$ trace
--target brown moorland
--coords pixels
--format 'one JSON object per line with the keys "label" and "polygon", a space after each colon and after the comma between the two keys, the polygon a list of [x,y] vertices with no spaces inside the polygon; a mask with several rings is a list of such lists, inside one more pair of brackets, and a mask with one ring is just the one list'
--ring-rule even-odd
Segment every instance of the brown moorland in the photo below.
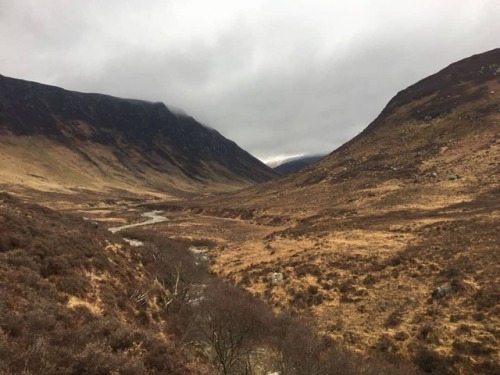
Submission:
{"label": "brown moorland", "polygon": [[[158,230],[171,236],[212,240],[218,244],[212,251],[213,269],[219,275],[263,298],[277,310],[292,309],[303,315],[313,317],[323,333],[366,353],[385,352],[403,356],[430,373],[492,374],[500,371],[498,348],[500,264],[499,164],[500,156],[500,48],[458,62],[398,93],[372,124],[358,136],[316,164],[298,173],[232,194],[201,200],[147,205],[169,211],[174,220]],[[272,282],[272,273],[282,273],[283,282]]]}
{"label": "brown moorland", "polygon": [[0,193],[0,374],[207,374],[266,374],[270,371],[285,371],[289,374],[330,374],[334,372],[344,375],[419,374],[415,368],[394,358],[368,357],[349,350],[331,340],[318,336],[314,328],[299,318],[284,314],[276,315],[263,303],[250,294],[222,282],[209,274],[206,262],[189,247],[208,248],[215,246],[211,241],[193,241],[169,239],[154,228],[126,230],[123,235],[141,241],[142,245],[134,248],[96,222],[23,201],[5,193]]}
{"label": "brown moorland", "polygon": [[[400,92],[364,132],[319,162],[295,174],[233,193],[208,197],[177,191],[167,196],[149,186],[139,187],[137,191],[112,189],[101,195],[97,189],[85,190],[79,188],[37,191],[36,186],[2,186],[26,200],[36,201],[59,211],[71,211],[70,217],[88,217],[90,221],[79,220],[75,227],[95,222],[101,228],[137,222],[144,211],[159,209],[170,220],[141,229],[129,230],[123,234],[141,241],[160,238],[198,248],[208,257],[211,272],[265,301],[277,312],[292,311],[295,315],[312,319],[323,340],[332,340],[371,357],[401,358],[414,363],[428,374],[494,374],[500,372],[498,351],[499,327],[499,222],[500,48],[458,62]],[[348,368],[344,363],[327,364],[317,360],[333,353],[313,339],[312,360],[324,365],[318,373],[332,373],[332,368]],[[308,363],[293,346],[285,345],[280,352],[300,361],[286,364],[297,373],[306,373],[311,367],[300,369],[299,363]],[[121,267],[113,268],[111,273],[145,267],[149,258],[130,260]],[[65,213],[50,211],[50,215],[65,215],[45,223],[39,236],[46,231],[49,222],[67,221]],[[101,238],[84,230],[79,238],[83,242]],[[283,343],[295,341],[289,334],[272,333]],[[95,303],[91,284],[87,297],[89,312]],[[134,253],[119,237],[106,233],[116,243]],[[149,366],[142,357],[131,357],[136,365]],[[382,370],[376,363],[373,374],[398,370]],[[155,324],[169,324],[171,317],[150,326],[156,333]],[[57,289],[59,275],[49,280]],[[294,321],[298,333],[308,331]],[[84,263],[79,269],[92,269],[92,263]],[[23,233],[21,219],[14,232]],[[13,302],[19,303],[18,295],[8,294]],[[66,227],[57,229],[56,233],[69,233]],[[33,214],[21,210],[24,220]],[[27,305],[36,303],[35,297],[29,297]],[[120,310],[112,307],[110,314],[119,314]],[[348,350],[340,356],[351,358]],[[412,371],[404,367],[399,373]],[[271,326],[280,327],[274,319]]]}

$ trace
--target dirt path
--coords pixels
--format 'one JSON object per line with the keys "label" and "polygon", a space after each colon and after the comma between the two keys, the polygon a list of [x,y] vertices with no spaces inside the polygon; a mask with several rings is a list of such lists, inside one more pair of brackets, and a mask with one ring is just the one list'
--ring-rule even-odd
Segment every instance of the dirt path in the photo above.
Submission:
{"label": "dirt path", "polygon": [[116,233],[125,229],[147,225],[155,224],[158,223],[168,221],[169,219],[163,216],[159,215],[162,211],[150,211],[152,212],[147,212],[142,214],[141,216],[144,217],[149,218],[149,220],[144,221],[137,223],[129,224],[117,227],[114,227],[108,228],[109,232]]}

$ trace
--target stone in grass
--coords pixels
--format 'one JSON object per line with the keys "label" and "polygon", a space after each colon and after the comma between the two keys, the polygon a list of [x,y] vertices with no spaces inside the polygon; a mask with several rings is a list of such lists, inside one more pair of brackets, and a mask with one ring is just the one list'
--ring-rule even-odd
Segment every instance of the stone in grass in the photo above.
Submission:
{"label": "stone in grass", "polygon": [[455,291],[453,286],[451,283],[447,283],[435,289],[432,293],[432,298],[439,299],[443,298],[452,293]]}
{"label": "stone in grass", "polygon": [[270,274],[271,278],[271,283],[274,285],[280,284],[283,282],[284,278],[283,273],[279,272],[274,272]]}

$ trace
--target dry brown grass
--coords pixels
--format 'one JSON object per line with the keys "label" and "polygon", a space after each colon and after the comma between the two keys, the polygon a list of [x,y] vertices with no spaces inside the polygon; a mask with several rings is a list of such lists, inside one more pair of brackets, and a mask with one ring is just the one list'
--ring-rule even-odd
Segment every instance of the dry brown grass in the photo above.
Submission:
{"label": "dry brown grass", "polygon": [[[413,360],[426,371],[436,373],[490,374],[499,371],[498,342],[500,269],[498,260],[500,213],[498,170],[500,163],[500,114],[498,110],[499,81],[489,81],[478,92],[466,86],[471,99],[429,120],[414,118],[415,110],[436,109],[440,98],[430,96],[403,106],[383,124],[356,139],[306,171],[230,195],[200,201],[158,206],[170,209],[173,216],[183,214],[182,226],[170,223],[164,231],[199,238],[210,238],[219,245],[211,251],[214,270],[221,276],[263,298],[276,310],[293,309],[302,315],[313,316],[322,332],[366,353],[385,352]],[[284,275],[283,284],[271,285],[269,274],[281,271]],[[441,298],[434,297],[436,288],[451,285],[451,292]]]}
{"label": "dry brown grass", "polygon": [[[2,192],[0,198],[0,350],[0,374],[59,374],[80,373],[95,374],[112,373],[135,374],[181,374],[194,373],[207,374],[211,372],[208,363],[201,363],[173,338],[168,313],[156,301],[170,291],[163,285],[159,286],[154,280],[167,277],[169,269],[156,263],[154,270],[148,262],[150,255],[146,249],[142,252],[129,248],[116,236],[76,216],[60,213],[37,205],[24,203]],[[165,255],[173,263],[177,258]]]}
{"label": "dry brown grass", "polygon": [[[117,181],[94,180],[84,189],[68,191],[67,186],[75,187],[74,176],[55,176],[53,183],[41,179],[45,170],[38,165],[33,177],[14,149],[0,156],[10,166],[4,174],[4,181],[11,184],[25,184],[29,189],[9,186],[20,195],[58,209],[73,211],[99,222],[101,226],[137,221],[142,210],[163,209],[170,220],[148,229],[147,236],[174,239],[185,244],[197,243],[208,252],[212,272],[265,300],[276,311],[290,310],[299,316],[312,318],[321,333],[363,353],[413,361],[426,373],[445,374],[493,374],[499,372],[500,278],[499,260],[500,190],[498,175],[500,160],[499,80],[474,77],[479,81],[431,80],[398,96],[397,105],[388,109],[367,130],[332,154],[304,172],[227,195],[212,196],[181,193],[185,186],[164,195],[141,184],[137,190],[128,178],[111,173]],[[83,307],[82,296],[97,311],[104,311],[111,284],[86,275],[80,285],[69,282],[57,285],[74,294],[63,304]],[[134,265],[118,246],[104,253],[128,263],[126,267],[114,269],[113,277],[123,277],[126,268],[137,277],[155,269],[150,261],[149,267]],[[269,275],[274,272],[283,272],[284,282],[273,285]],[[33,259],[20,257],[15,266],[32,268]],[[48,268],[57,280],[61,277],[57,263]],[[0,245],[20,244],[21,239],[13,236]],[[287,347],[291,360],[299,352]],[[97,190],[109,186],[106,198]],[[14,170],[15,160],[21,160],[19,172]],[[129,233],[140,239],[144,231]],[[322,346],[312,338],[312,349]],[[132,306],[129,310],[138,315],[138,306]],[[448,291],[444,294],[439,294],[440,287]],[[118,320],[126,322],[123,313]]]}
{"label": "dry brown grass", "polygon": [[[357,210],[356,215],[342,214],[337,216],[317,215],[306,221],[297,218],[296,225],[278,227],[261,225],[258,215],[250,220],[226,219],[183,213],[182,223],[168,222],[160,231],[181,236],[189,233],[190,238],[210,238],[218,245],[209,251],[213,260],[212,269],[221,276],[265,299],[278,311],[293,309],[308,316],[314,316],[323,333],[367,353],[388,352],[421,362],[423,368],[434,365],[434,372],[443,365],[450,372],[461,370],[467,373],[490,373],[497,359],[498,295],[494,291],[499,282],[497,229],[499,221],[497,201],[480,197],[456,205],[457,197],[450,197],[447,203],[441,194],[433,209],[401,205],[386,213],[377,205],[372,209]],[[452,283],[456,291],[442,299],[432,299],[432,291],[447,283]],[[283,272],[285,279],[282,284],[272,286],[269,276],[271,272]],[[460,326],[466,334],[459,338]]]}

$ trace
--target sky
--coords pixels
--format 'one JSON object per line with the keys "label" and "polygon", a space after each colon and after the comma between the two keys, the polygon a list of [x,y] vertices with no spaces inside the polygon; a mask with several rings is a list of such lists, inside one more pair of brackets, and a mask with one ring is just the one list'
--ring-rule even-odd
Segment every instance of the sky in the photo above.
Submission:
{"label": "sky", "polygon": [[359,133],[374,119],[397,92],[456,61],[474,54],[500,47],[500,0],[244,0],[0,0],[0,74],[58,86],[72,90],[164,102],[169,108],[189,114],[205,125],[215,129],[260,159],[266,161],[291,155],[328,153]]}

